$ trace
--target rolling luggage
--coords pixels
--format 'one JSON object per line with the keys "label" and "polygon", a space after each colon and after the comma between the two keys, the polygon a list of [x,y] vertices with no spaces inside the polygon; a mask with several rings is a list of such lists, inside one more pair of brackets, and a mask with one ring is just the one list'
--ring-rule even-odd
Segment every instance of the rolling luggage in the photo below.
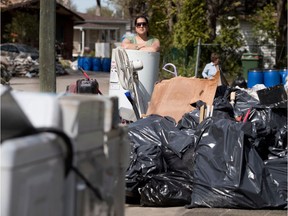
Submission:
{"label": "rolling luggage", "polygon": [[97,80],[95,79],[90,79],[90,78],[85,71],[81,68],[79,68],[85,77],[85,79],[79,79],[74,83],[71,84],[67,86],[66,91],[67,93],[84,94],[98,94],[102,95],[101,91],[99,89],[99,84]]}

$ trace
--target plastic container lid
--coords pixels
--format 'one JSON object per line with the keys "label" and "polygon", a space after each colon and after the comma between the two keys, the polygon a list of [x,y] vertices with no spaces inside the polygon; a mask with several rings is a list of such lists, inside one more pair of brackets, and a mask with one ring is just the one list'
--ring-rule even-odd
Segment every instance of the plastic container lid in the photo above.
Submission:
{"label": "plastic container lid", "polygon": [[40,134],[33,135],[22,137],[9,139],[5,141],[0,145],[1,157],[1,168],[10,168],[19,166],[23,166],[54,158],[57,156],[62,155],[61,145],[62,139],[56,137],[56,135],[47,133],[42,133]]}

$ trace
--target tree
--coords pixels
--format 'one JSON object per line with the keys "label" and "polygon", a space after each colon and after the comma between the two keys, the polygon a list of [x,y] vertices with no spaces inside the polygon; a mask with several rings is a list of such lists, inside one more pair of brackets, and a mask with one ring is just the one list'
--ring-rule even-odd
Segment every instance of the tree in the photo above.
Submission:
{"label": "tree", "polygon": [[95,15],[97,16],[101,16],[101,0],[96,0],[96,6]]}
{"label": "tree", "polygon": [[[106,17],[111,17],[113,13],[114,12],[109,9],[110,8],[105,7],[101,7],[101,16]],[[94,15],[98,12],[96,12],[97,10],[97,6],[93,7],[91,7],[86,10],[86,13],[93,15]]]}
{"label": "tree", "polygon": [[262,45],[266,45],[268,44],[273,45],[276,41],[277,36],[278,38],[279,32],[276,23],[277,23],[276,10],[275,6],[271,3],[267,5],[262,9],[258,9],[255,14],[255,15],[252,16],[251,20],[253,24],[253,34],[255,38],[257,44]]}
{"label": "tree", "polygon": [[77,8],[75,4],[70,1],[72,0],[57,0],[57,2],[68,8],[73,11],[77,11]]}
{"label": "tree", "polygon": [[37,44],[32,44],[33,42],[38,44],[38,40],[35,41],[35,35],[37,39],[38,37],[39,31],[38,20],[38,16],[36,15],[29,14],[20,12],[16,12],[12,19],[12,20],[11,24],[7,24],[5,27],[5,32],[3,36],[7,42],[14,42],[23,43],[34,46]]}
{"label": "tree", "polygon": [[287,51],[287,33],[288,29],[287,19],[287,0],[278,0],[277,3],[277,12],[278,16],[277,17],[277,21],[276,25],[278,29],[279,33],[277,38],[276,39],[276,44],[278,45],[280,45],[276,47],[276,65],[278,65],[278,67],[287,67],[288,60]]}
{"label": "tree", "polygon": [[238,1],[232,0],[206,0],[206,10],[207,22],[210,32],[209,30],[210,36],[210,42],[214,40],[216,37],[216,26],[218,19],[222,16],[234,16],[240,13],[250,13],[257,8],[256,6],[258,3],[258,1],[264,1],[262,0],[245,1],[239,0]]}
{"label": "tree", "polygon": [[178,13],[177,18],[177,23],[173,27],[173,45],[179,48],[185,48],[197,44],[199,38],[201,38],[203,43],[208,40],[208,33],[209,31],[206,24],[207,22],[205,18],[205,10],[204,8],[205,4],[201,3],[197,0],[192,1],[190,0],[183,0],[182,3],[182,10]]}
{"label": "tree", "polygon": [[221,27],[212,44],[217,44],[217,46],[213,48],[213,52],[219,52],[221,59],[221,68],[227,75],[232,76],[236,75],[242,71],[241,66],[241,57],[244,52],[240,49],[244,44],[244,40],[242,34],[240,33],[239,22],[238,18],[234,16],[227,16],[224,15],[218,18]]}
{"label": "tree", "polygon": [[275,46],[274,44],[276,43],[276,67],[280,68],[283,67],[287,67],[287,0],[279,0],[276,2],[272,2],[266,5],[262,8],[257,10],[255,15],[250,19],[254,25],[254,35],[256,42],[260,45],[267,45],[273,47]]}
{"label": "tree", "polygon": [[[216,46],[206,46],[206,51],[201,53],[201,56],[207,60],[212,51],[218,51],[223,54],[226,60],[225,66],[228,72],[234,73],[239,72],[241,64],[240,59],[242,51],[239,49],[243,43],[240,32],[239,27],[238,15],[245,15],[246,19],[250,15],[256,15],[256,8],[261,10],[270,2],[274,2],[275,10],[277,2],[277,10],[278,18],[277,22],[273,24],[279,33],[277,37],[277,44],[287,44],[287,0],[256,0],[252,1],[246,0],[208,0],[204,1],[188,0],[149,0],[145,1],[141,0],[109,0],[116,4],[125,11],[125,17],[130,18],[132,23],[136,15],[143,14],[148,15],[150,24],[149,32],[159,38],[161,43],[161,54],[164,59],[166,55],[173,55],[176,46],[178,50],[176,56],[180,56],[186,59],[192,57],[193,59],[193,49],[197,44],[199,37],[202,43],[219,44]],[[276,52],[285,56],[288,52],[283,52],[283,48]],[[221,24],[221,30],[216,33],[217,24]],[[187,62],[185,59],[185,66]],[[171,51],[172,47],[174,51]]]}

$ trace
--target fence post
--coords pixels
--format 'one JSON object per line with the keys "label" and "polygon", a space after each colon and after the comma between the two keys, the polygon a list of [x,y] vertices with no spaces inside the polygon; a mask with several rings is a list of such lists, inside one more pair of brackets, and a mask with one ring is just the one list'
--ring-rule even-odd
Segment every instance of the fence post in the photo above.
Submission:
{"label": "fence post", "polygon": [[201,49],[201,39],[200,38],[198,39],[197,52],[196,62],[195,71],[195,76],[197,79],[198,74],[199,60]]}

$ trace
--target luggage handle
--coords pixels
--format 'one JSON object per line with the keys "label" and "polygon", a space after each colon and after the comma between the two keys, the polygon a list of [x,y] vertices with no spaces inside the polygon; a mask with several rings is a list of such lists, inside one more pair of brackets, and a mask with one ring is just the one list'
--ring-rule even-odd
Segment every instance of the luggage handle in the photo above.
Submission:
{"label": "luggage handle", "polygon": [[90,78],[86,72],[84,71],[82,67],[79,67],[79,69],[85,77],[89,80],[90,80]]}

